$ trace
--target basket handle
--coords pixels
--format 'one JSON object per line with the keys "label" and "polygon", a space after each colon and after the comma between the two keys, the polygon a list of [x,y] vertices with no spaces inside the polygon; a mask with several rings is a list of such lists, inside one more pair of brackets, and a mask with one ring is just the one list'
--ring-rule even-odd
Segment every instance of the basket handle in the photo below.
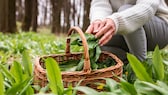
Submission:
{"label": "basket handle", "polygon": [[[72,27],[71,27],[68,32],[68,36],[70,36],[73,32],[74,31],[78,32],[81,38],[84,49],[84,68],[83,69],[84,73],[90,73],[91,71],[90,65],[89,50],[88,46],[87,41],[84,34],[80,28],[76,26]],[[70,37],[67,38],[66,47],[66,54],[70,54]]]}

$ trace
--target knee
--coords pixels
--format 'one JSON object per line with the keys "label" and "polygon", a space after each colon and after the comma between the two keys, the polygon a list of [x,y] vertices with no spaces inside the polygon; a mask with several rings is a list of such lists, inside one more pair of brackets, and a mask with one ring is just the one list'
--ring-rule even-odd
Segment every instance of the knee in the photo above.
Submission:
{"label": "knee", "polygon": [[129,8],[133,6],[134,5],[128,4],[124,4],[126,5],[122,5],[118,10],[118,12],[122,11]]}

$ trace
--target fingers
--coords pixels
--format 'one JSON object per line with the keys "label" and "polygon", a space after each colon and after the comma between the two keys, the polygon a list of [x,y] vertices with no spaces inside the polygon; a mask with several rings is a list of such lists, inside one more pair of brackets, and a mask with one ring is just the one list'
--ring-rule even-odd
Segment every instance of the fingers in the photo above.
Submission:
{"label": "fingers", "polygon": [[89,25],[89,26],[86,31],[86,33],[94,34],[98,32],[96,31],[99,31],[100,26],[103,26],[101,25],[102,21],[101,20],[97,20],[95,21]]}
{"label": "fingers", "polygon": [[86,32],[86,33],[90,33],[94,35],[96,36],[94,37],[100,38],[99,43],[101,46],[105,44],[111,39],[114,34],[116,28],[113,20],[111,19],[106,19],[102,21],[101,20],[97,20],[92,23],[91,23]]}
{"label": "fingers", "polygon": [[104,34],[99,41],[99,45],[102,46],[108,42],[112,37],[113,36],[113,32],[110,30]]}
{"label": "fingers", "polygon": [[105,26],[101,29],[100,30],[95,36],[98,38],[101,37],[101,40],[100,38],[99,43],[101,46],[105,44],[111,39],[114,34],[115,30],[115,26],[113,21],[110,19],[106,19],[105,22],[106,22]]}
{"label": "fingers", "polygon": [[96,33],[95,37],[99,38],[100,37],[102,36],[113,27],[109,26],[111,25],[107,25],[105,26],[101,29],[100,29],[98,33]]}
{"label": "fingers", "polygon": [[86,31],[86,33],[90,33],[91,34],[93,32],[94,28],[92,24],[90,25],[89,26]]}
{"label": "fingers", "polygon": [[94,29],[93,34],[95,34],[99,32],[101,28],[102,29],[103,28],[106,22],[105,21],[101,21],[103,22],[99,23],[99,26]]}

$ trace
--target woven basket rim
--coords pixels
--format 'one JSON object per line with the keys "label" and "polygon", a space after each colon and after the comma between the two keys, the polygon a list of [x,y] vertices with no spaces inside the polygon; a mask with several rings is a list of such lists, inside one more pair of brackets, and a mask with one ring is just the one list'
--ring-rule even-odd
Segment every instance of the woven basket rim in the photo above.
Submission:
{"label": "woven basket rim", "polygon": [[[123,66],[123,62],[115,55],[111,53],[104,51],[102,51],[102,53],[107,54],[111,57],[116,61],[116,64],[109,67],[95,70],[91,70],[91,72],[89,73],[92,73],[104,72],[114,69],[119,68]],[[63,56],[67,54],[49,54],[51,55],[46,55],[39,57],[36,58],[35,62],[35,66],[37,66],[37,68],[35,68],[40,70],[38,71],[40,71],[45,74],[46,74],[46,69],[43,68],[39,63],[39,59],[44,57],[57,56]],[[61,74],[66,75],[71,75],[78,74],[76,75],[90,74],[88,73],[83,72],[83,70],[79,71],[62,71]],[[83,52],[76,52],[74,53],[70,53],[73,54],[80,54]]]}

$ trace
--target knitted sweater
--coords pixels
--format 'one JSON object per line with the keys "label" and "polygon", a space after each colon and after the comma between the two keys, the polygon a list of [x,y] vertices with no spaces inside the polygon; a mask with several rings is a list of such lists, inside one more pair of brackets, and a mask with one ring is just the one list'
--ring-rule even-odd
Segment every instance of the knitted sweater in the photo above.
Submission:
{"label": "knitted sweater", "polygon": [[[137,29],[141,27],[147,22],[155,15],[160,17],[163,18],[168,24],[168,7],[165,2],[164,0],[92,0],[91,4],[90,15],[90,19],[92,23],[95,20],[100,19],[109,18],[113,19],[116,27],[116,29],[115,33],[127,34],[128,33],[136,31]],[[130,8],[120,12],[117,12],[118,9],[125,4],[130,4],[134,5],[134,6]]]}

